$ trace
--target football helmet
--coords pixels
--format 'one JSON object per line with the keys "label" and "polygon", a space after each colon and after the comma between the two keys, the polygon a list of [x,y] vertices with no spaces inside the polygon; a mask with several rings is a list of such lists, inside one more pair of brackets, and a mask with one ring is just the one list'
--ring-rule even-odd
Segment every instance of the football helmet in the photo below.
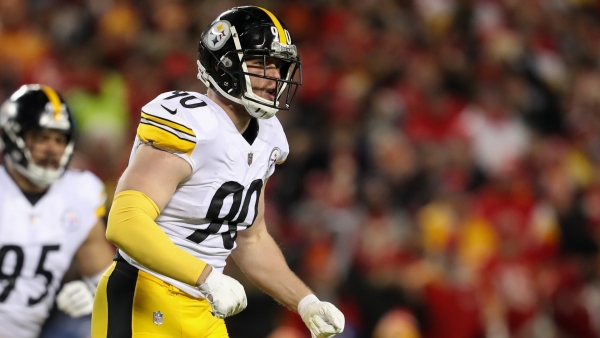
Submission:
{"label": "football helmet", "polygon": [[[296,47],[292,42],[291,37],[284,24],[266,9],[251,6],[233,8],[221,14],[203,31],[199,45],[198,77],[206,86],[214,89],[221,95],[232,101],[243,105],[251,116],[258,118],[269,118],[273,116],[280,110],[289,110],[294,96],[298,88],[302,83],[302,73],[300,60]],[[272,101],[261,97],[254,93],[250,79],[253,76],[276,81],[276,92]],[[248,72],[246,60],[256,58],[264,58],[264,71],[262,76]],[[267,58],[275,58],[281,63],[280,74],[281,78],[268,77],[266,70]]]}
{"label": "football helmet", "polygon": [[[0,108],[0,147],[6,161],[12,163],[17,171],[23,175],[33,183],[42,187],[48,186],[58,179],[64,172],[72,156],[75,144],[75,126],[71,112],[59,94],[53,89],[47,86],[36,84],[22,86],[5,101]],[[34,163],[30,149],[25,145],[24,134],[29,130],[48,129],[60,131],[66,134],[68,142],[60,161],[58,169],[45,168]]]}

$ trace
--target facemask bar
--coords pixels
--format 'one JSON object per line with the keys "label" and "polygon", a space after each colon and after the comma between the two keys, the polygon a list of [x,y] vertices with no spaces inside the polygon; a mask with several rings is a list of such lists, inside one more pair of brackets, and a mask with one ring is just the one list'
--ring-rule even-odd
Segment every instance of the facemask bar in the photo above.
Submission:
{"label": "facemask bar", "polygon": [[[75,144],[74,135],[71,135],[68,143],[62,155],[57,169],[51,169],[42,167],[36,164],[35,163],[29,149],[25,144],[24,139],[20,136],[13,132],[12,128],[5,128],[6,134],[17,147],[21,151],[17,154],[5,154],[5,160],[11,162],[17,171],[37,186],[42,187],[47,187],[56,181],[65,172],[66,168],[69,163],[74,151]],[[24,164],[21,164],[22,160],[21,156],[25,156],[25,160]]]}
{"label": "facemask bar", "polygon": [[[273,57],[264,54],[264,50],[260,50],[260,54],[253,50],[245,51],[242,63],[243,72],[232,71],[232,74],[242,75],[244,79],[245,89],[243,86],[242,94],[244,98],[253,102],[264,105],[268,107],[280,110],[289,110],[293,99],[296,93],[298,88],[302,83],[301,63],[297,60],[277,58],[286,65],[280,67],[280,72],[285,69],[286,74],[281,74],[284,78],[278,78],[267,75],[267,60]],[[251,77],[261,78],[275,82],[275,98],[271,101],[263,98],[255,94],[251,82]],[[262,74],[249,73],[245,59],[263,58],[263,70]],[[298,71],[299,81],[293,81]],[[280,101],[283,96],[284,100]]]}
{"label": "facemask bar", "polygon": [[31,153],[26,147],[23,151],[27,160],[27,168],[21,165],[13,162],[17,170],[26,177],[33,183],[41,187],[46,187],[50,185],[60,178],[60,176],[64,173],[72,155],[74,150],[74,142],[69,142],[62,155],[57,169],[51,169],[42,167],[34,163]]}

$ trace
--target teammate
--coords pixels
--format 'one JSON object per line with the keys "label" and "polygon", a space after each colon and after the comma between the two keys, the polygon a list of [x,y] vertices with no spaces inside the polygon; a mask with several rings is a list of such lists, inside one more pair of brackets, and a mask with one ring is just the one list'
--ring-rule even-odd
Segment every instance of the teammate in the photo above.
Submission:
{"label": "teammate", "polygon": [[264,218],[264,188],[267,180],[288,155],[288,144],[282,127],[275,115],[280,108],[287,110],[301,81],[300,63],[296,48],[285,26],[268,10],[257,7],[237,7],[222,13],[202,34],[199,46],[198,77],[209,87],[207,95],[192,92],[174,91],[162,94],[143,107],[130,161],[118,184],[108,220],[107,238],[119,248],[116,261],[103,276],[97,290],[92,318],[92,337],[229,337],[223,319],[246,308],[246,295],[240,283],[222,272],[229,254],[251,281],[282,304],[299,312],[314,337],[330,337],[344,330],[344,316],[334,305],[318,300],[288,267],[280,250],[267,231]]}
{"label": "teammate", "polygon": [[22,86],[0,107],[0,145],[5,161],[5,166],[0,166],[0,337],[37,337],[53,305],[56,292],[66,271],[74,257],[78,260],[81,273],[85,281],[76,281],[66,284],[57,297],[57,306],[74,317],[92,313],[93,291],[103,272],[111,263],[113,250],[104,237],[105,228],[102,219],[105,199],[103,183],[91,173],[66,170],[75,144],[75,131],[71,113],[61,97],[50,87],[35,84]]}

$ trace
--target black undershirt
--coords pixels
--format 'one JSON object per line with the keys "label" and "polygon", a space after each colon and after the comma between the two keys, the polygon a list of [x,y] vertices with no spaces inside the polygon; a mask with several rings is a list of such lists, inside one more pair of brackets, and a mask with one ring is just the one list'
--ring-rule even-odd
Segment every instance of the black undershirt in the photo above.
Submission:
{"label": "black undershirt", "polygon": [[247,142],[251,145],[252,145],[258,134],[259,128],[259,126],[256,118],[251,118],[250,122],[247,128],[242,134],[242,135]]}
{"label": "black undershirt", "polygon": [[44,196],[47,191],[46,189],[45,191],[37,193],[30,193],[22,191],[25,197],[28,199],[32,206],[33,206]]}

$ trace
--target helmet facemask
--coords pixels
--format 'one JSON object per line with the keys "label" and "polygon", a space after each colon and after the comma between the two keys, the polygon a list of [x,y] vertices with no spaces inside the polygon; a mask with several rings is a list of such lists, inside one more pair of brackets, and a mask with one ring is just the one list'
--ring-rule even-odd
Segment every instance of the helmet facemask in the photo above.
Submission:
{"label": "helmet facemask", "polygon": [[[260,51],[245,51],[242,63],[243,72],[235,72],[241,80],[242,86],[242,92],[241,99],[242,103],[253,117],[262,118],[270,118],[279,110],[289,110],[291,106],[291,102],[301,82],[294,81],[294,76],[299,69],[299,75],[301,78],[301,66],[299,62],[291,60],[291,58],[277,57],[276,59],[283,63],[279,70],[281,78],[276,78],[267,76],[267,60],[274,57],[271,55],[261,55]],[[269,100],[259,96],[255,93],[251,81],[252,77],[267,79],[275,82],[275,94],[273,100]],[[262,57],[263,73],[259,74],[249,72],[246,60]]]}
{"label": "helmet facemask", "polygon": [[15,150],[5,154],[5,160],[11,163],[16,170],[34,184],[40,187],[46,187],[50,185],[60,178],[65,171],[67,166],[69,163],[73,153],[75,145],[73,140],[69,141],[59,161],[59,165],[57,169],[44,167],[36,164],[30,150],[21,136],[7,132],[7,134],[13,141],[19,150]]}

